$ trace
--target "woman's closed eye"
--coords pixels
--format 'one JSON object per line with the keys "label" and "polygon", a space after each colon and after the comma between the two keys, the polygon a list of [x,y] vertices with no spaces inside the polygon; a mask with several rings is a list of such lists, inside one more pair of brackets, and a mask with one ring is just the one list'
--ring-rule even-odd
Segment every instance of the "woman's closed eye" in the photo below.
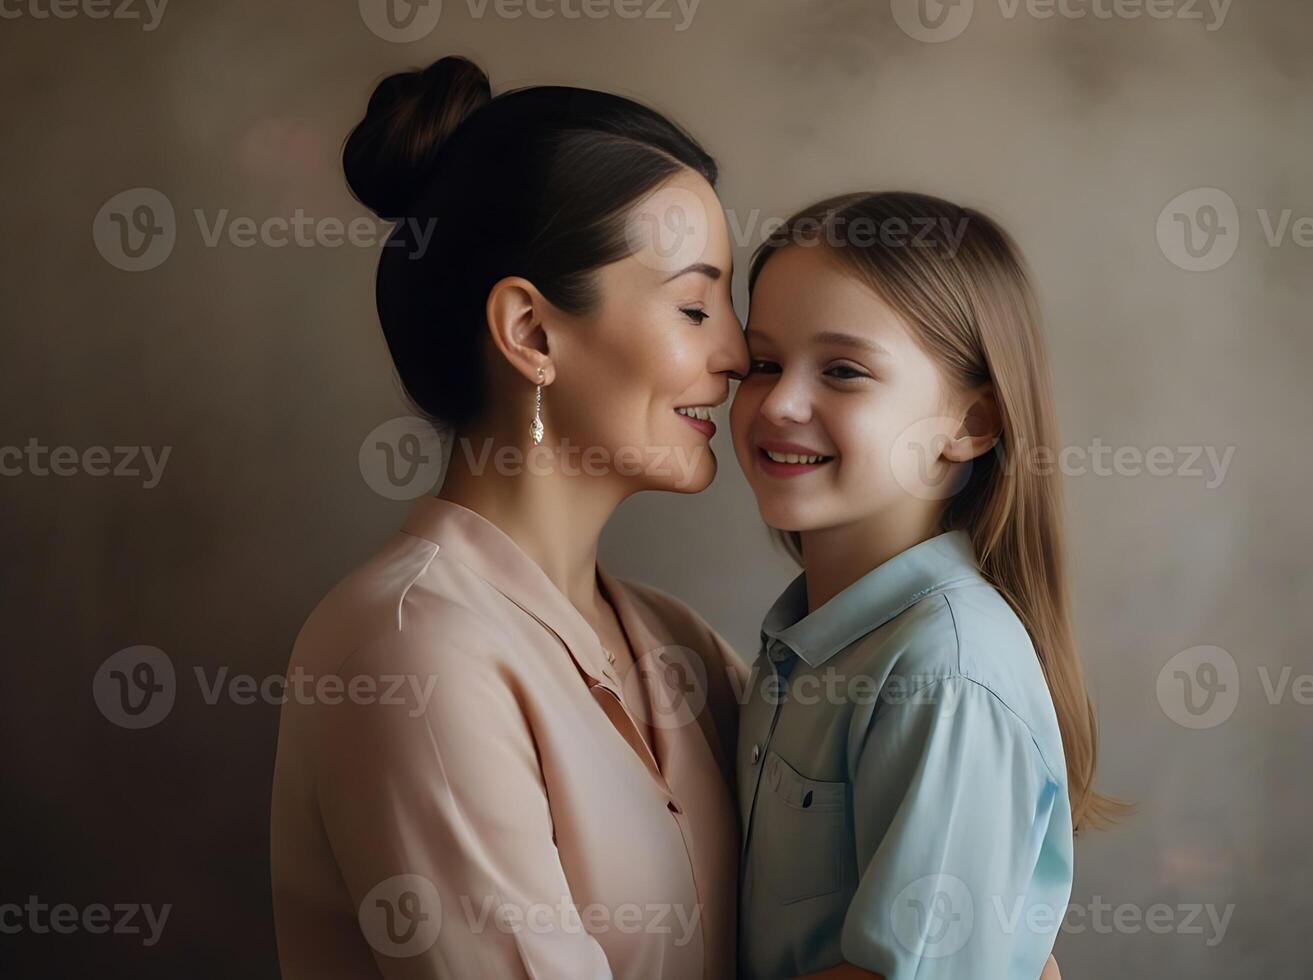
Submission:
{"label": "woman's closed eye", "polygon": [[711,315],[702,309],[697,307],[681,307],[679,311],[695,323],[699,325],[707,319]]}

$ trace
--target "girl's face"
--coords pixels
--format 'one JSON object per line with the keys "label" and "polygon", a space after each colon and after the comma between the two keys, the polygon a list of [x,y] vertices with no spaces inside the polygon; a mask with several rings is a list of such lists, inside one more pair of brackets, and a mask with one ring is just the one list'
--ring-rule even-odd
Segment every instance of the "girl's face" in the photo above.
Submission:
{"label": "girl's face", "polygon": [[600,304],[583,317],[560,318],[554,333],[555,379],[544,391],[545,442],[553,442],[553,432],[568,433],[584,454],[592,446],[597,469],[609,472],[631,487],[697,492],[712,482],[717,466],[709,445],[716,426],[705,415],[728,398],[730,376],[740,376],[747,371],[747,350],[731,298],[732,254],[724,213],[714,190],[699,174],[683,170],[632,209],[625,227],[633,253],[596,273]]}
{"label": "girl's face", "polygon": [[809,531],[877,520],[921,520],[935,509],[953,465],[940,454],[961,424],[938,368],[886,302],[840,267],[827,245],[794,245],[779,250],[764,265],[753,291],[746,335],[751,358],[749,375],[739,385],[731,410],[731,427],[738,460],[754,492],[762,519],[780,530]]}

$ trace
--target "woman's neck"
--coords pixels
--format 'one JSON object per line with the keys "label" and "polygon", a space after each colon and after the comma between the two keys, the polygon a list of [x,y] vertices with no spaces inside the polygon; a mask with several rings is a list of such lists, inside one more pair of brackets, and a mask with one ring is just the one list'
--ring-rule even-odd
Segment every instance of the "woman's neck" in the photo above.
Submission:
{"label": "woman's neck", "polygon": [[538,565],[562,593],[586,616],[601,602],[596,580],[596,556],[600,532],[626,493],[608,478],[565,473],[547,445],[517,447],[511,463],[499,462],[499,451],[516,443],[478,432],[460,436],[453,448],[442,488],[437,496],[477,512],[509,536]]}
{"label": "woman's neck", "polygon": [[809,613],[816,610],[868,572],[904,551],[941,532],[942,509],[913,506],[897,513],[883,512],[855,522],[800,532]]}

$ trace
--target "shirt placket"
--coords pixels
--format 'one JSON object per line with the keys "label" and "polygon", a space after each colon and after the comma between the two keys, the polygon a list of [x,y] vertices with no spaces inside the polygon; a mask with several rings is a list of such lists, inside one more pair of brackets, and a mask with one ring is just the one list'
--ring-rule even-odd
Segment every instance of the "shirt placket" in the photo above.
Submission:
{"label": "shirt placket", "polygon": [[[653,750],[642,736],[638,726],[620,694],[621,686],[612,661],[602,672],[602,679],[589,677],[590,690],[614,726],[631,745],[644,763],[657,788],[665,800],[666,809],[674,820],[684,846],[693,892],[695,907],[702,908],[705,886],[700,877],[694,860],[691,834],[684,808],[676,798]],[[663,738],[666,732],[658,726],[653,726],[653,735],[656,740]]]}
{"label": "shirt placket", "polygon": [[763,762],[768,752],[783,704],[788,672],[780,669],[788,664],[791,658],[796,659],[796,655],[782,641],[770,637],[765,643],[760,659],[768,665],[773,677],[771,714],[764,734],[751,745],[749,760],[755,771],[748,811],[748,816],[741,846],[741,857],[746,856],[751,834],[756,801],[764,768]]}

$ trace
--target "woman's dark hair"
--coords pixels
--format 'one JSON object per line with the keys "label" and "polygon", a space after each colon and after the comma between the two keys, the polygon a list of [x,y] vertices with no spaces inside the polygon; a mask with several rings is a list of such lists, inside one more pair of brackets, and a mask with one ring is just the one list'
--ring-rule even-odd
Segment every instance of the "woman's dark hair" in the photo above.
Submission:
{"label": "woman's dark hair", "polygon": [[379,83],[343,148],[343,167],[352,194],[383,219],[398,222],[381,253],[375,289],[379,316],[400,381],[415,408],[434,422],[458,428],[482,414],[487,396],[485,303],[492,285],[511,274],[529,279],[555,306],[572,313],[586,313],[597,301],[594,271],[632,252],[623,226],[630,206],[679,170],[689,167],[715,185],[716,163],[689,135],[654,110],[623,97],[592,90],[552,86],[522,88],[492,97],[487,76],[471,61],[451,55],[423,69],[391,75]]}

